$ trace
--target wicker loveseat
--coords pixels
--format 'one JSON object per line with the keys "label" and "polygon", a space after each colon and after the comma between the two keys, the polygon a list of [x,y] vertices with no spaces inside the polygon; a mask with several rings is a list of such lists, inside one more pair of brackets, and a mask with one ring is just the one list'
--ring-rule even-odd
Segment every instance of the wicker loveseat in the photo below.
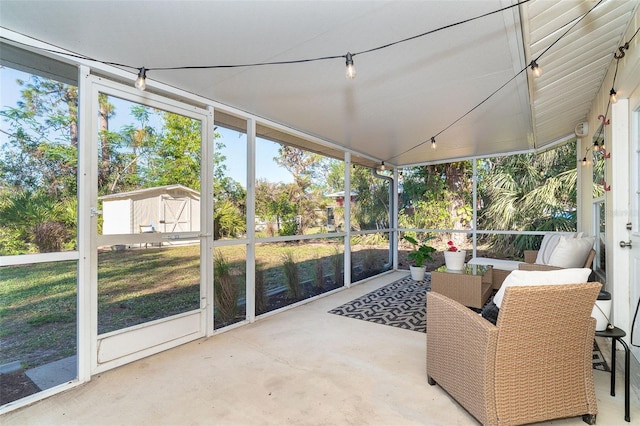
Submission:
{"label": "wicker loveseat", "polygon": [[427,372],[429,384],[438,384],[479,421],[486,425],[507,425],[537,422],[551,419],[580,416],[589,424],[595,424],[597,409],[592,366],[592,353],[596,319],[590,317],[601,283],[574,284],[510,287],[506,289],[496,326],[464,306],[438,293],[430,292],[427,296]]}
{"label": "wicker loveseat", "polygon": [[476,257],[470,260],[468,264],[485,265],[493,265],[493,287],[496,291],[501,287],[503,280],[514,270],[547,270],[574,267],[582,267],[591,269],[596,252],[592,247],[594,243],[594,237],[583,236],[579,233],[565,233],[553,232],[545,235],[540,246],[540,250],[528,250],[524,252],[524,261]]}

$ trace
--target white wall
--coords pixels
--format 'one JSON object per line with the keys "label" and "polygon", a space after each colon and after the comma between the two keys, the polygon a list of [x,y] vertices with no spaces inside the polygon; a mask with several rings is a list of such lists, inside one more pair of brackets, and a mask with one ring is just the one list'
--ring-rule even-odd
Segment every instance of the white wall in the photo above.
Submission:
{"label": "white wall", "polygon": [[[633,111],[640,109],[640,37],[636,36],[625,52],[625,56],[618,61],[618,69],[615,84],[619,102],[609,105],[609,92],[614,85],[614,77],[616,62],[613,58],[608,74],[591,107],[589,115],[589,136],[582,139],[578,158],[584,156],[585,151],[592,143],[592,136],[602,122],[597,116],[606,114],[611,123],[605,126],[605,138],[611,157],[606,164],[606,180],[612,191],[606,192],[607,258],[607,289],[611,291],[613,300],[612,322],[627,332],[626,342],[630,344],[630,332],[637,301],[640,296],[640,283],[634,282],[639,278],[630,274],[630,250],[621,248],[618,241],[629,240],[629,232],[625,227],[632,217],[629,184],[634,177],[630,176],[631,159],[634,154],[633,139],[638,137],[638,130],[633,127]],[[590,230],[593,218],[591,186],[592,178],[592,165],[581,168],[579,207],[582,213],[579,225],[581,230]],[[640,24],[640,10],[636,10],[636,14],[630,27],[625,34],[624,41],[629,41]],[[640,348],[632,348],[635,356],[640,359]],[[592,158],[591,151],[586,157]]]}
{"label": "white wall", "polygon": [[131,200],[128,199],[124,200],[105,200],[103,203],[103,228],[102,235],[125,234],[132,233],[131,226],[132,226],[130,218],[131,212]]}

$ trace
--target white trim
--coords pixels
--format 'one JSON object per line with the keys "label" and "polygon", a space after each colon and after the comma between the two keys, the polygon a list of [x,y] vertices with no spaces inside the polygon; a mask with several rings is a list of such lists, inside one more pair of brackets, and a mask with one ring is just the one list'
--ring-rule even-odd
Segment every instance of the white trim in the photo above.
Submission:
{"label": "white trim", "polygon": [[[246,318],[250,323],[256,321],[255,297],[256,293],[255,282],[256,266],[255,268],[256,256],[255,245],[256,241],[255,236],[255,207],[253,208],[247,208],[246,225],[248,241],[250,242],[246,247],[247,250],[246,255]],[[255,186],[256,176],[256,143],[257,139],[256,132],[256,121],[250,118],[247,123],[247,177],[246,206],[255,206],[256,194]]]}
{"label": "white trim", "polygon": [[[628,241],[628,232],[625,227],[629,216],[629,165],[630,161],[629,120],[629,99],[621,99],[611,107],[610,146],[615,148],[611,149],[610,167],[607,167],[607,182],[610,182],[611,189],[606,196],[606,216],[607,230],[606,234],[607,258],[607,264],[612,266],[607,268],[607,282],[612,282],[613,318],[614,324],[625,330],[629,330],[630,320],[629,304],[630,298],[630,263],[629,249],[619,247],[619,241]],[[624,340],[629,341],[629,336]]]}
{"label": "white trim", "polygon": [[92,197],[91,160],[92,150],[91,146],[90,125],[92,121],[89,68],[85,66],[80,66],[78,88],[78,185],[77,194],[78,218],[77,237],[78,251],[84,254],[78,263],[77,290],[77,371],[79,383],[88,382],[91,378],[92,322],[91,318],[92,294],[92,261],[93,257],[89,255],[92,251],[93,243],[91,238],[92,220],[90,209]]}
{"label": "white trim", "polygon": [[[345,226],[343,262],[343,272],[344,280],[343,284],[350,288],[351,284],[351,223],[350,212],[351,202],[344,202],[344,222]],[[349,152],[345,152],[344,161],[344,194],[351,194],[351,155]]]}
{"label": "white trim", "polygon": [[214,303],[213,284],[214,275],[213,270],[213,251],[214,229],[213,219],[214,215],[213,188],[215,140],[214,116],[215,111],[210,105],[206,111],[206,116],[202,122],[201,150],[200,207],[200,227],[203,237],[200,241],[200,303],[201,313],[200,324],[201,332],[208,336],[213,330]]}
{"label": "white trim", "polygon": [[39,263],[78,260],[80,259],[80,251],[69,251],[67,252],[42,253],[8,256],[0,256],[0,267]]}

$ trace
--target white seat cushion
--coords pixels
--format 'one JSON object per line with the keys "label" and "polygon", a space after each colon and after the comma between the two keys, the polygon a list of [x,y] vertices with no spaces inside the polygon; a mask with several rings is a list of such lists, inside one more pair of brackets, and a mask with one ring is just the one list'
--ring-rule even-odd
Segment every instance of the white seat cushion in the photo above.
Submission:
{"label": "white seat cushion", "polygon": [[468,264],[473,265],[482,265],[486,266],[489,265],[496,269],[511,271],[518,270],[519,265],[524,262],[513,260],[509,260],[497,259],[489,258],[477,257],[469,260]]}

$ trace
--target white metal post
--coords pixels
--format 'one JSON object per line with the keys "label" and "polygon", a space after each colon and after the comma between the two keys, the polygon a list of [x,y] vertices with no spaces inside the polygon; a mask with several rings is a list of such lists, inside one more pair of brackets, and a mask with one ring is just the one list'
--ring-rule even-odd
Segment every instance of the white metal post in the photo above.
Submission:
{"label": "white metal post", "polygon": [[350,173],[351,175],[351,164],[350,153],[346,151],[345,156],[345,176],[344,174],[345,184],[344,188],[345,194],[345,206],[344,210],[345,222],[344,259],[344,284],[349,288],[351,284],[351,248],[350,244],[351,230],[350,212],[351,194]]}
{"label": "white metal post", "polygon": [[202,134],[201,195],[201,217],[206,219],[201,221],[201,232],[204,236],[201,240],[201,257],[201,283],[204,283],[204,290],[201,286],[201,308],[205,317],[201,321],[207,335],[212,335],[214,327],[214,280],[213,255],[214,225],[213,221],[214,215],[214,197],[213,186],[215,143],[214,116],[215,112],[213,106],[208,106],[206,122],[202,123],[203,129]]}
{"label": "white metal post", "polygon": [[247,192],[246,197],[247,213],[246,224],[248,243],[246,249],[246,314],[247,318],[250,322],[254,322],[256,317],[255,304],[255,264],[256,260],[255,243],[255,166],[256,144],[256,120],[250,117],[247,121]]}
{"label": "white metal post", "polygon": [[91,376],[92,335],[92,299],[91,294],[93,286],[89,285],[92,281],[92,273],[97,272],[92,267],[92,259],[96,256],[96,252],[92,250],[90,210],[93,178],[91,172],[92,156],[91,141],[92,117],[90,84],[89,79],[90,71],[88,67],[81,65],[78,70],[78,134],[78,164],[77,177],[78,217],[77,240],[79,255],[77,274],[77,371],[79,383],[89,381]]}

